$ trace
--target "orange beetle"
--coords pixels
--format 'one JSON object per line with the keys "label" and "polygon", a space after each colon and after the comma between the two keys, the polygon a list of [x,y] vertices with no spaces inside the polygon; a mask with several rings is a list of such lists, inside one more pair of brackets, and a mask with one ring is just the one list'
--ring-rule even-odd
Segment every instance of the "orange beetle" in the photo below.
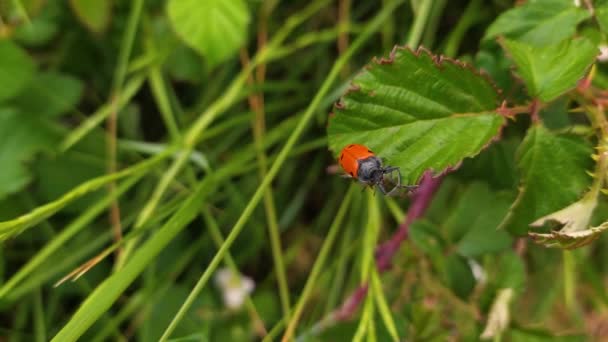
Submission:
{"label": "orange beetle", "polygon": [[[339,162],[341,166],[348,175],[366,185],[374,186],[378,186],[383,194],[390,196],[401,186],[401,176],[399,171],[399,167],[393,167],[391,166],[383,167],[381,159],[376,156],[370,149],[365,146],[358,144],[349,144],[342,150],[339,158]],[[397,170],[397,183],[393,189],[387,192],[383,185],[384,175],[392,173]]]}

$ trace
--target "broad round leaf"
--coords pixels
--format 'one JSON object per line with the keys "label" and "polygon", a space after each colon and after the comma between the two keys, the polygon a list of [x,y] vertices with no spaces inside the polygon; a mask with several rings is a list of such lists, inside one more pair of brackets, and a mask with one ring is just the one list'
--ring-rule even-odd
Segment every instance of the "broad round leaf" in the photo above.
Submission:
{"label": "broad round leaf", "polygon": [[506,39],[501,42],[515,63],[519,74],[524,81],[530,95],[539,98],[545,102],[549,102],[569,90],[575,87],[577,83],[585,74],[587,70],[594,62],[599,52],[598,48],[584,38],[568,39],[560,43],[548,46],[538,47],[515,41]]}
{"label": "broad round leaf", "polygon": [[246,3],[242,0],[170,0],[167,9],[169,18],[174,29],[179,37],[188,45],[203,55],[211,67],[233,56],[245,41],[249,19],[249,13]]}
{"label": "broad round leaf", "polygon": [[30,80],[34,71],[35,67],[34,63],[30,57],[19,46],[8,40],[0,40],[0,84],[3,84],[0,88],[0,101],[7,99],[19,93]]}
{"label": "broad round leaf", "polygon": [[352,87],[335,106],[335,116],[330,121],[328,130],[329,146],[337,155],[345,145],[356,143],[366,145],[389,164],[400,167],[404,181],[411,184],[416,182],[425,170],[431,169],[438,172],[455,165],[464,158],[474,156],[498,135],[506,119],[494,112],[499,102],[497,91],[490,81],[463,63],[434,56],[422,49],[416,52],[397,47],[393,51],[389,59],[374,60],[353,81]]}

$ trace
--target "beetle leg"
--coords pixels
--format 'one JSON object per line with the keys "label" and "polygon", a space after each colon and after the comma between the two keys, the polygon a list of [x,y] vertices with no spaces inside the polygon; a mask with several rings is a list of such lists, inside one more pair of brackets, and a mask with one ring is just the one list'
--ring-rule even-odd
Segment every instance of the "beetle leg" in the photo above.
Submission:
{"label": "beetle leg", "polygon": [[380,183],[379,182],[378,187],[383,194],[384,195],[388,195],[382,183]]}

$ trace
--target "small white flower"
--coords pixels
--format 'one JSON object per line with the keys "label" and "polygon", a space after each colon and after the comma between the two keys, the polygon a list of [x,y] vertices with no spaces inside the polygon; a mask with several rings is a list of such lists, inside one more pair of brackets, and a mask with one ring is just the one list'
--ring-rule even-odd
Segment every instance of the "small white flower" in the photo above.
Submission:
{"label": "small white flower", "polygon": [[600,62],[604,62],[608,61],[608,45],[604,45],[604,44],[599,46],[600,54],[599,56],[598,54],[597,60]]}
{"label": "small white flower", "polygon": [[251,278],[235,273],[231,269],[223,268],[218,270],[215,276],[215,283],[222,293],[224,304],[230,309],[238,309],[243,305],[245,298],[255,289],[255,283]]}
{"label": "small white flower", "polygon": [[470,268],[472,272],[473,276],[477,282],[481,283],[485,283],[487,278],[485,270],[483,268],[475,259],[469,258],[468,261]]}
{"label": "small white flower", "polygon": [[575,0],[573,1],[575,6],[577,7],[581,7],[581,1],[579,0]]}

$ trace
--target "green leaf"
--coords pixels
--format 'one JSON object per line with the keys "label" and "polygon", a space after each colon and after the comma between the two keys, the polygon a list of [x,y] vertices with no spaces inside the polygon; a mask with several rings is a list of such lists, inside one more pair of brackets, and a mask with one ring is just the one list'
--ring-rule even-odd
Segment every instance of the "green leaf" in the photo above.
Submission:
{"label": "green leaf", "polygon": [[495,268],[490,270],[495,276],[492,280],[493,285],[496,285],[497,288],[510,288],[515,289],[516,293],[520,293],[524,290],[526,282],[526,267],[521,257],[513,252],[504,252],[496,261]]}
{"label": "green leaf", "polygon": [[31,176],[23,163],[30,159],[34,153],[53,145],[57,139],[56,135],[50,130],[49,126],[35,116],[27,115],[23,115],[19,112],[13,109],[5,108],[0,108],[0,165],[2,165],[2,172],[0,172],[0,199],[11,193],[17,192],[27,185],[30,180]]}
{"label": "green leaf", "polygon": [[470,181],[483,181],[495,189],[513,189],[517,183],[515,159],[516,150],[521,140],[513,137],[503,138],[499,141],[491,145],[484,153],[473,159],[468,159],[464,161],[457,174],[458,176]]}
{"label": "green leaf", "polygon": [[111,0],[70,0],[70,4],[74,12],[80,21],[90,30],[96,33],[102,33],[107,27],[110,20],[112,4]]}
{"label": "green leaf", "polygon": [[549,102],[569,90],[575,87],[577,83],[585,74],[587,70],[594,62],[599,51],[597,47],[590,43],[587,39],[580,38],[572,40],[565,40],[558,44],[542,47],[535,47],[527,44],[505,39],[502,43],[517,67],[519,73],[526,85],[531,96],[540,98],[543,102]]}
{"label": "green leaf", "polygon": [[595,11],[595,17],[599,25],[601,30],[605,33],[608,33],[608,0],[600,0],[595,2],[594,1]]}
{"label": "green leaf", "polygon": [[521,185],[518,197],[500,226],[517,235],[527,233],[528,225],[540,217],[562,208],[578,199],[587,186],[591,184],[591,178],[587,175],[585,170],[591,167],[592,161],[590,157],[593,149],[581,138],[555,135],[541,125],[531,127],[518,151],[518,164],[521,174]]}
{"label": "green leaf", "polygon": [[[42,46],[50,42],[57,34],[59,30],[58,20],[54,17],[53,10],[46,9],[41,15],[34,17],[29,24],[21,25],[16,28],[14,37],[19,43],[29,47],[37,47]],[[54,2],[53,5],[58,3]]]}
{"label": "green leaf", "polygon": [[465,259],[457,255],[452,255],[445,257],[445,273],[447,284],[458,297],[465,299],[469,297],[475,285],[475,279],[469,265]]}
{"label": "green leaf", "polygon": [[487,185],[480,183],[472,183],[465,191],[465,192],[459,200],[459,205],[452,211],[454,213],[444,225],[448,232],[453,235],[453,239],[457,239],[457,252],[461,255],[467,257],[473,257],[481,255],[485,253],[497,252],[509,248],[513,240],[506,231],[496,230],[509,207],[511,196],[496,193],[490,190]]}
{"label": "green leaf", "polygon": [[45,72],[37,74],[34,78],[28,85],[14,100],[14,105],[20,108],[22,112],[41,117],[51,117],[61,115],[75,108],[80,100],[83,90],[83,86],[81,81],[73,77],[63,74],[55,72]]}
{"label": "green leaf", "polygon": [[31,79],[35,69],[35,65],[33,61],[24,50],[9,40],[0,40],[0,85],[0,101],[8,99],[21,92]]}
{"label": "green leaf", "polygon": [[404,181],[410,184],[415,183],[425,170],[431,169],[438,172],[458,163],[464,158],[476,155],[498,135],[505,119],[494,112],[499,102],[497,91],[490,82],[465,64],[454,60],[435,57],[423,49],[413,52],[407,49],[396,47],[388,59],[375,60],[354,78],[351,88],[335,106],[335,116],[329,122],[328,135],[330,148],[337,154],[344,146],[354,143],[366,145],[392,165],[400,167]]}
{"label": "green leaf", "polygon": [[247,28],[250,18],[246,3],[242,0],[208,0],[204,1],[194,0],[170,0],[167,9],[169,18],[174,29],[179,37],[188,45],[196,50],[206,58],[208,64],[212,67],[233,56],[244,43],[247,35]]}
{"label": "green leaf", "polygon": [[537,46],[551,45],[559,42],[574,35],[576,31],[576,25],[591,15],[587,10],[575,6],[573,0],[537,0],[535,1],[528,1],[523,5],[502,13],[487,30],[484,39],[489,39],[504,35],[504,36]]}

